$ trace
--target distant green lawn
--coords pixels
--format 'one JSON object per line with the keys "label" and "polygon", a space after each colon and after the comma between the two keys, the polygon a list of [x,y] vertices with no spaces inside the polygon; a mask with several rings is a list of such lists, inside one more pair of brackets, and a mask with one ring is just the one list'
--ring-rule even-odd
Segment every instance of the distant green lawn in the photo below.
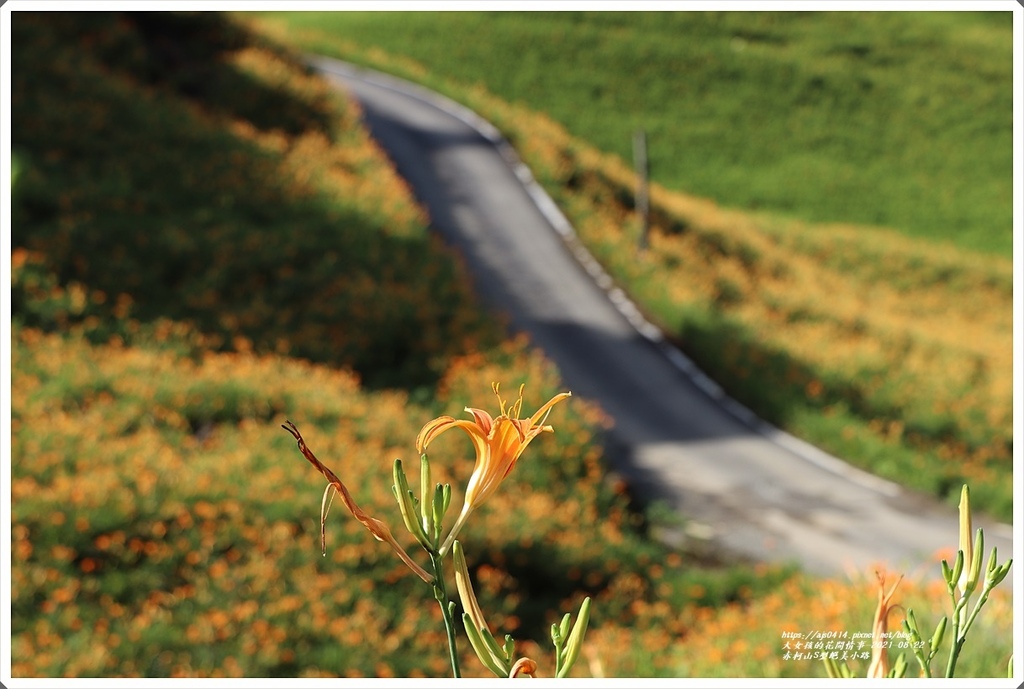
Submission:
{"label": "distant green lawn", "polygon": [[415,59],[433,73],[468,83],[480,83],[497,96],[548,113],[581,138],[630,161],[633,131],[641,126],[648,131],[653,180],[739,208],[785,214],[809,221],[880,225],[1010,257],[1012,250],[1012,13],[955,12],[673,12],[556,13],[542,12],[304,12],[278,14],[291,28],[319,30],[325,39],[342,39]]}

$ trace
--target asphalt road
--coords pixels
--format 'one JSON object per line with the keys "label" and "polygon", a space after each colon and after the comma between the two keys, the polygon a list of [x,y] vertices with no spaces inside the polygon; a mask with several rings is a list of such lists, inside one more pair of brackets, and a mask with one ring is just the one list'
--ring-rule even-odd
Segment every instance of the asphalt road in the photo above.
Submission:
{"label": "asphalt road", "polygon": [[[596,400],[614,420],[609,443],[610,461],[642,499],[661,499],[685,517],[683,528],[664,532],[665,540],[704,544],[720,554],[770,562],[797,562],[808,572],[833,575],[855,570],[867,574],[875,564],[906,573],[939,570],[927,564],[939,549],[957,546],[957,511],[862,472],[759,421],[728,398],[677,351],[667,345],[581,247],[568,224],[493,128],[462,107],[410,83],[323,58],[313,58],[314,65],[359,101],[370,130],[428,210],[434,229],[464,254],[483,299],[509,316],[513,329],[526,331],[556,364],[572,393]],[[1011,527],[975,519],[986,531],[986,549],[997,544],[1001,561],[1012,555]]]}

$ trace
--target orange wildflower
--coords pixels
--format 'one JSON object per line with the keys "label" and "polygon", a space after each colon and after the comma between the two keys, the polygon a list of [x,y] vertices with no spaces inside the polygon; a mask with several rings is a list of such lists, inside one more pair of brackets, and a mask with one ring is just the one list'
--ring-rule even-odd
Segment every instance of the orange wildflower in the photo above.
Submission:
{"label": "orange wildflower", "polygon": [[876,572],[879,586],[878,601],[873,624],[872,637],[872,657],[867,674],[867,678],[886,678],[890,670],[890,665],[887,648],[890,642],[888,635],[888,616],[894,606],[889,604],[903,576],[901,575],[889,591],[885,593],[885,574]]}
{"label": "orange wildflower", "polygon": [[473,415],[473,420],[461,420],[448,416],[441,416],[425,424],[416,438],[416,448],[422,455],[432,441],[447,430],[458,427],[467,433],[476,451],[475,467],[467,487],[462,511],[440,550],[441,554],[446,553],[470,513],[491,495],[512,470],[528,444],[539,434],[554,429],[544,423],[551,408],[559,402],[571,396],[570,392],[558,393],[527,419],[520,419],[523,386],[520,387],[518,400],[508,409],[500,396],[498,383],[493,383],[492,388],[499,401],[500,413],[496,418],[483,410],[467,407],[466,411]]}
{"label": "orange wildflower", "polygon": [[533,677],[537,670],[537,663],[530,658],[524,657],[517,660],[510,670],[509,675],[509,679],[517,678],[520,674],[524,674],[528,676]]}

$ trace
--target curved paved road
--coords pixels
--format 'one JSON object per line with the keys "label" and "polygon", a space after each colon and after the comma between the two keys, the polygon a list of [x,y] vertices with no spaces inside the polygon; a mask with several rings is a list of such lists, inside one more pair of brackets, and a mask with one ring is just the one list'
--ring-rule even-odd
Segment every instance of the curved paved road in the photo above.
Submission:
{"label": "curved paved road", "polygon": [[[435,229],[464,253],[483,298],[509,315],[513,328],[526,331],[557,365],[571,391],[598,401],[614,420],[610,454],[615,468],[640,496],[662,499],[687,518],[686,532],[722,552],[755,560],[799,562],[807,571],[832,575],[882,562],[899,571],[918,571],[939,548],[955,547],[958,531],[955,511],[859,471],[752,418],[744,409],[728,400],[679,353],[666,345],[574,240],[575,235],[493,127],[460,106],[412,84],[325,58],[312,58],[313,65],[359,100],[368,126],[428,210]],[[986,543],[999,545],[1000,561],[1011,555],[1010,527],[975,521],[986,528]],[[665,534],[669,542],[682,534]]]}

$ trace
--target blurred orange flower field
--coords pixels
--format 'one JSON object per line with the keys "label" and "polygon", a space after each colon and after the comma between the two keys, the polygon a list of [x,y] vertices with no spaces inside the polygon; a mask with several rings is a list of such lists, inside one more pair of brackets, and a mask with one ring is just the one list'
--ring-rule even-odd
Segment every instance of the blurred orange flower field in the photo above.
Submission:
{"label": "blurred orange flower field", "polygon": [[[432,414],[400,392],[364,392],[351,374],[272,355],[209,352],[198,361],[168,350],[90,344],[80,337],[18,329],[14,347],[13,452],[18,459],[13,486],[13,671],[15,676],[434,675],[446,672],[443,632],[427,591],[392,554],[350,518],[334,516],[328,523],[327,558],[320,558],[316,505],[322,483],[294,451],[293,440],[275,424],[285,413],[304,424],[308,441],[340,470],[365,510],[396,525],[400,522],[389,488],[389,460],[413,454],[411,430]],[[522,640],[522,652],[545,656],[544,629],[556,611],[576,604],[584,593],[595,597],[594,618],[577,676],[599,673],[609,676],[820,676],[816,664],[782,660],[782,631],[869,628],[872,592],[868,583],[821,581],[762,568],[717,572],[638,540],[627,509],[605,486],[594,430],[601,426],[598,411],[574,399],[488,504],[477,513],[461,537],[475,552],[477,590],[492,624]],[[521,343],[505,347],[498,363],[483,364],[477,355],[454,362],[438,393],[442,408],[463,404],[465,388],[487,392],[482,382],[498,374],[526,376],[542,398],[558,381],[551,366]],[[436,453],[438,480],[464,486],[473,464],[468,452]],[[943,591],[910,582],[901,587],[902,598],[923,600],[924,611],[940,608]],[[1010,618],[1009,596],[996,595],[990,615],[1005,634]],[[469,653],[462,662],[470,675],[482,670]]]}
{"label": "blurred orange flower field", "polygon": [[[464,407],[493,408],[492,381],[508,392],[525,383],[524,409],[536,409],[564,389],[556,368],[524,339],[507,339],[497,321],[480,310],[458,257],[431,236],[423,212],[358,122],[358,110],[304,68],[294,53],[222,14],[176,13],[162,17],[174,44],[162,43],[148,13],[20,13],[13,23],[15,75],[12,121],[20,172],[13,196],[11,454],[11,656],[13,677],[435,677],[449,674],[441,615],[428,587],[341,508],[330,513],[322,556],[318,507],[324,484],[280,425],[292,420],[316,454],[337,472],[365,512],[387,523],[416,558],[391,491],[391,464],[398,457],[414,468],[416,431],[442,413],[464,418]],[[548,660],[551,624],[590,595],[594,603],[584,650],[572,676],[823,677],[823,666],[783,660],[783,630],[869,629],[875,597],[869,572],[851,581],[817,580],[792,571],[672,550],[648,537],[649,522],[607,471],[601,440],[609,421],[593,403],[576,395],[554,407],[543,432],[460,534],[479,601],[492,627],[517,638],[517,654]],[[1011,620],[1009,596],[997,590],[961,674],[1002,675]],[[430,446],[433,480],[452,483],[457,506],[474,467],[472,447],[464,437]],[[943,598],[926,577],[912,572],[900,588],[900,600],[936,617]],[[487,675],[463,639],[458,651],[466,677]]]}

